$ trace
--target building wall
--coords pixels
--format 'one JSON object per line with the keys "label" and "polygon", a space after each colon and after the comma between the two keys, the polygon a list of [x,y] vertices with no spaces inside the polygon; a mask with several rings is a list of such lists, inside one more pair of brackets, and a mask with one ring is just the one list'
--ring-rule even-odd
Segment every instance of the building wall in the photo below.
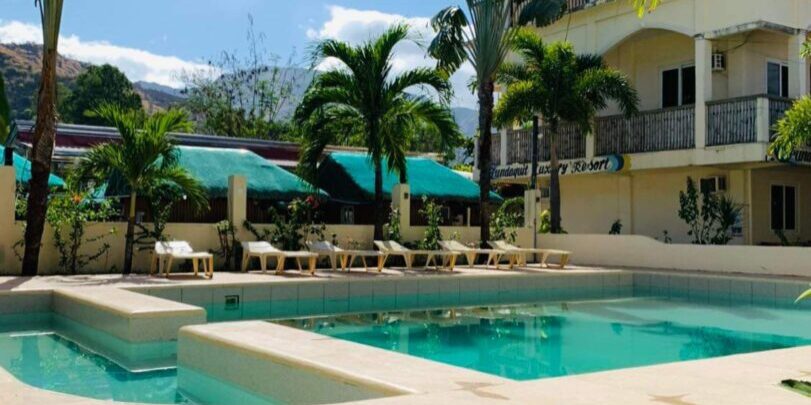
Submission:
{"label": "building wall", "polygon": [[[666,230],[674,243],[689,243],[693,240],[687,233],[689,227],[678,217],[679,203],[679,192],[685,190],[687,178],[691,177],[697,182],[703,177],[726,175],[729,190],[728,195],[748,210],[746,197],[743,192],[746,188],[746,177],[734,175],[735,171],[708,167],[687,167],[680,169],[643,171],[624,174],[572,176],[564,176],[561,181],[562,213],[563,228],[570,234],[607,234],[615,221],[620,220],[623,226],[623,234],[632,234],[643,235],[662,240]],[[733,243],[743,243],[745,238],[737,238]]]}

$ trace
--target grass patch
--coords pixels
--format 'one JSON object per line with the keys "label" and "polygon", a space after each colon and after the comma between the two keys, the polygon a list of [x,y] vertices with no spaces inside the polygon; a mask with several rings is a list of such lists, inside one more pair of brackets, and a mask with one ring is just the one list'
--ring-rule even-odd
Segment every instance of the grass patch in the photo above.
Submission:
{"label": "grass patch", "polygon": [[809,397],[811,397],[811,383],[804,381],[794,380],[792,379],[782,380],[781,384],[785,387],[791,390]]}

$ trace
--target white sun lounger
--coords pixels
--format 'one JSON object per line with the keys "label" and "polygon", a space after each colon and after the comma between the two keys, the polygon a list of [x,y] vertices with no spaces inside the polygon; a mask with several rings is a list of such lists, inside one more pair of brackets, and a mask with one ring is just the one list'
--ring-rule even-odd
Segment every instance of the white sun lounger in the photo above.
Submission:
{"label": "white sun lounger", "polygon": [[213,278],[213,254],[206,252],[195,252],[189,243],[184,241],[174,241],[160,242],[156,242],[150,266],[150,275],[155,274],[155,265],[158,264],[158,274],[163,273],[165,277],[168,277],[175,259],[182,260],[191,260],[193,265],[194,275],[198,276],[199,265],[202,260],[204,275],[209,279]]}
{"label": "white sun lounger", "polygon": [[474,266],[477,255],[487,255],[487,260],[485,267],[490,266],[491,262],[498,270],[501,257],[507,253],[497,249],[482,249],[469,247],[464,245],[458,241],[452,240],[450,241],[440,241],[439,244],[445,251],[451,251],[461,253],[466,258],[468,266]]}
{"label": "white sun lounger", "polygon": [[243,272],[247,271],[248,263],[251,258],[258,258],[260,263],[263,274],[267,268],[267,259],[272,258],[276,259],[276,274],[283,274],[284,270],[285,259],[291,258],[296,260],[299,271],[304,272],[302,266],[301,259],[308,259],[308,268],[310,275],[314,275],[316,268],[316,262],[318,255],[315,253],[304,251],[283,251],[276,248],[268,242],[263,241],[257,242],[242,242],[243,251],[242,270]]}
{"label": "white sun lounger", "polygon": [[310,251],[322,256],[329,257],[333,271],[337,269],[337,263],[340,262],[341,270],[346,271],[350,270],[356,258],[360,258],[366,271],[368,271],[368,266],[366,258],[372,257],[377,258],[377,268],[378,272],[382,272],[384,261],[384,256],[382,252],[371,250],[349,250],[343,249],[334,245],[328,241],[308,241],[306,243]]}
{"label": "white sun lounger", "polygon": [[527,266],[526,257],[527,254],[536,254],[541,255],[542,258],[540,264],[543,267],[549,267],[547,261],[549,257],[553,255],[560,256],[560,261],[558,266],[562,269],[566,267],[572,252],[562,250],[544,249],[521,248],[511,244],[503,240],[499,241],[493,241],[489,242],[490,246],[496,249],[503,250],[509,254],[514,253],[515,255],[510,257],[510,264],[511,268],[514,264]]}
{"label": "white sun lounger", "polygon": [[[394,241],[374,241],[374,243],[384,256],[383,261],[384,265],[389,256],[399,256],[403,257],[406,264],[407,269],[411,270],[413,261],[416,256],[426,256],[426,261],[425,268],[427,269],[432,262],[437,270],[441,267],[448,267],[450,271],[453,271],[459,252],[451,251],[412,250],[405,247]],[[436,257],[442,257],[442,266],[436,261]]]}

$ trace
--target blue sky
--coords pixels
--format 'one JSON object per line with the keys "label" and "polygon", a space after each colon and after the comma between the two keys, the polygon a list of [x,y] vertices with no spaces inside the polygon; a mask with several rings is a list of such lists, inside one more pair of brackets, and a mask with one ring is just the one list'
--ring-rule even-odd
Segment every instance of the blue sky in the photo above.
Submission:
{"label": "blue sky", "polygon": [[[62,27],[62,52],[78,59],[96,63],[109,62],[120,66],[132,80],[146,80],[177,86],[178,82],[170,72],[173,68],[188,68],[215,56],[222,50],[244,52],[249,13],[254,17],[256,31],[266,34],[266,48],[286,59],[295,50],[299,60],[304,59],[308,45],[317,40],[330,37],[355,42],[368,38],[394,22],[403,20],[415,26],[415,37],[427,40],[430,35],[426,20],[443,7],[465,2],[461,0],[155,0],[67,0],[65,4]],[[20,42],[37,40],[39,15],[31,0],[2,0],[4,4],[0,17],[0,42]],[[429,64],[417,46],[408,46],[399,51],[401,58],[394,62],[402,68],[418,64]],[[455,104],[470,105],[472,98],[461,94]],[[460,88],[467,79],[467,74],[459,74],[453,81]]]}

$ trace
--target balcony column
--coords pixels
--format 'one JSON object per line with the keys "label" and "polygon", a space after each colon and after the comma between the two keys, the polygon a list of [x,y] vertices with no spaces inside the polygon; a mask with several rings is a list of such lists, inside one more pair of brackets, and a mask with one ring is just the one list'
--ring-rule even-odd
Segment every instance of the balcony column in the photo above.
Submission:
{"label": "balcony column", "polygon": [[707,102],[712,100],[712,70],[711,66],[712,52],[712,42],[700,36],[695,38],[695,82],[696,88],[695,93],[696,97],[695,106],[695,147],[700,150],[706,146],[707,134]]}
{"label": "balcony column", "polygon": [[586,156],[585,155],[586,159],[594,159],[596,152],[596,138],[597,126],[596,118],[591,120],[591,127],[592,129],[590,133],[586,134],[586,138],[585,140],[586,144],[586,148],[585,152]]}
{"label": "balcony column", "polygon": [[800,56],[803,44],[807,38],[807,32],[801,29],[799,33],[789,38],[788,45],[788,54],[790,78],[789,81],[789,97],[794,98],[799,98],[809,92],[809,71],[806,59]]}
{"label": "balcony column", "polygon": [[509,145],[508,133],[509,133],[507,129],[501,129],[500,136],[500,165],[508,165],[508,143]]}

